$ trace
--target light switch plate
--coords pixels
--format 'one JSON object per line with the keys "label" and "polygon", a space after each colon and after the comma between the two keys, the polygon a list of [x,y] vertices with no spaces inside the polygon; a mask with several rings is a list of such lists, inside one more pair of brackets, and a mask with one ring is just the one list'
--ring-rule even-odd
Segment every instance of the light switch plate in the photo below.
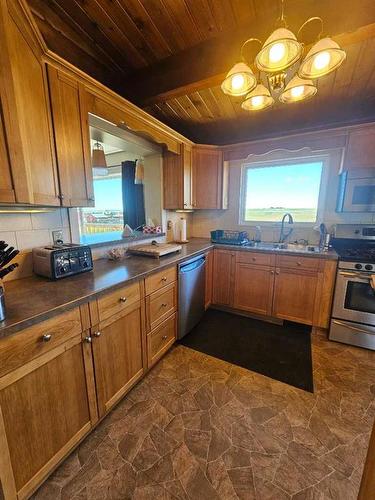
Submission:
{"label": "light switch plate", "polygon": [[63,241],[63,231],[61,230],[54,230],[56,231],[52,231],[53,244],[54,243],[55,245],[58,241],[59,242]]}

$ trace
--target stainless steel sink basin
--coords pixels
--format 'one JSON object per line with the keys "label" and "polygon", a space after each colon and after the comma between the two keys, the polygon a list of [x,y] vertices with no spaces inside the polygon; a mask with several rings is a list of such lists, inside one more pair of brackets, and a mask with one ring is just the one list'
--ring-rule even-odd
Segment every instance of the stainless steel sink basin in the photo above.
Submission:
{"label": "stainless steel sink basin", "polygon": [[294,252],[319,253],[319,247],[311,245],[298,244],[294,243],[265,242],[250,242],[246,247],[256,248],[260,250],[284,250]]}

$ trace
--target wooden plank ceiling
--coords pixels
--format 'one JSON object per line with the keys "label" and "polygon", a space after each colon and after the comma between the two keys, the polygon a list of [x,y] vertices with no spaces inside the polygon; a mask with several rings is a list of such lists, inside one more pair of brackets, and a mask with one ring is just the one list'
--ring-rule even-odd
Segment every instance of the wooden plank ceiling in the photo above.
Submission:
{"label": "wooden plank ceiling", "polygon": [[[324,31],[335,38],[347,52],[347,59],[338,71],[319,80],[317,95],[310,101],[287,105],[278,103],[268,110],[251,113],[241,110],[241,100],[228,97],[221,92],[220,83],[229,67],[237,61],[242,42],[250,36],[264,40],[272,31],[281,6],[278,0],[27,0],[49,48],[89,74],[195,141],[222,144],[275,135],[281,135],[304,129],[309,130],[331,125],[375,120],[375,2],[369,0],[285,0],[288,26],[296,33],[307,17],[319,15],[324,19]],[[308,46],[316,37],[315,24],[312,29],[304,31],[302,41]]]}

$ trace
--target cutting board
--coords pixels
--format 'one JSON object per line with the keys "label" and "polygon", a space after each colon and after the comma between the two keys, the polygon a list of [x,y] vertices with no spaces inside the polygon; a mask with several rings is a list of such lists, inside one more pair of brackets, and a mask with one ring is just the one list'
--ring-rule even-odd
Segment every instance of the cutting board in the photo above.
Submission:
{"label": "cutting board", "polygon": [[139,245],[133,246],[128,249],[128,253],[156,258],[159,258],[166,255],[180,251],[182,248],[182,246],[177,244],[171,243],[170,244],[166,243],[161,243],[156,245],[148,244]]}

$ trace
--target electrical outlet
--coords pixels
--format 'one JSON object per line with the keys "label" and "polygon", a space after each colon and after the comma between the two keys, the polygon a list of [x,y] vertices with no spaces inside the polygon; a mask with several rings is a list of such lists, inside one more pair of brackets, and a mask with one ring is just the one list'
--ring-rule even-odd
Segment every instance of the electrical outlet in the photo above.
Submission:
{"label": "electrical outlet", "polygon": [[52,231],[52,235],[53,241],[54,244],[59,243],[63,241],[63,231],[61,230],[54,230],[56,231]]}

